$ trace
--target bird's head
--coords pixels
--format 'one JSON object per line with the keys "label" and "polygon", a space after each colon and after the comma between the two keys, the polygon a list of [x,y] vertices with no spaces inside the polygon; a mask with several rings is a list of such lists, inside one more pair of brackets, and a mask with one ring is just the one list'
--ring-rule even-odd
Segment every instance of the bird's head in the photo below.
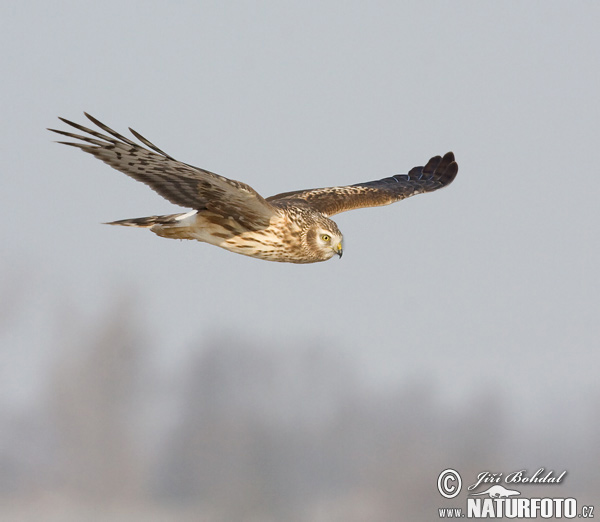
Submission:
{"label": "bird's head", "polygon": [[323,261],[327,260],[337,254],[341,259],[343,252],[343,236],[336,224],[337,223],[323,217],[308,230],[306,237],[307,243],[310,251],[318,260]]}

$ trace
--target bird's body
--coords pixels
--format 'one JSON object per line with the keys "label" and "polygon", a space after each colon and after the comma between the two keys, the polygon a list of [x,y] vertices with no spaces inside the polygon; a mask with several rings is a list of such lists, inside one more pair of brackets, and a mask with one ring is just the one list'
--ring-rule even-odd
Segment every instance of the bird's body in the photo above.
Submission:
{"label": "bird's body", "polygon": [[[209,211],[195,211],[167,216],[156,216],[118,221],[109,224],[147,228],[159,236],[167,238],[196,240],[217,246],[233,252],[265,260],[298,263],[315,262],[314,256],[303,248],[303,228],[297,221],[293,221],[283,212],[272,219],[268,227],[257,228],[249,226],[238,220]],[[338,252],[332,249],[330,256],[327,250],[325,261]]]}
{"label": "bird's body", "polygon": [[62,142],[92,154],[116,169],[148,185],[166,199],[176,204],[194,209],[186,213],[120,220],[108,224],[147,228],[161,237],[198,240],[241,254],[265,260],[296,263],[310,263],[327,260],[337,254],[341,257],[343,237],[336,224],[328,216],[356,208],[385,205],[416,194],[436,190],[452,182],[458,169],[452,153],[432,158],[425,167],[416,167],[406,174],[350,186],[297,191],[280,194],[265,199],[248,185],[178,161],[160,150],[137,132],[130,130],[147,148],[143,147],[114,131],[94,118],[86,114],[89,119],[110,135],[106,135],[61,118],[66,123],[88,135],[82,135],[51,129],[56,133],[80,140],[84,143]]}

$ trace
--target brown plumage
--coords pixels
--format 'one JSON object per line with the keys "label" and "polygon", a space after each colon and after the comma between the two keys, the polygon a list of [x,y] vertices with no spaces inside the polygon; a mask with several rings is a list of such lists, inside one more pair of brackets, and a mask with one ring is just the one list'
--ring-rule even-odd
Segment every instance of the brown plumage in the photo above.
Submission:
{"label": "brown plumage", "polygon": [[79,134],[53,129],[49,130],[81,142],[58,142],[77,147],[95,156],[114,168],[147,185],[170,202],[194,210],[185,213],[120,220],[108,224],[146,228],[164,238],[193,239],[215,245],[237,253],[272,261],[303,263],[325,261],[337,253],[341,258],[343,237],[336,224],[328,217],[338,213],[358,208],[386,205],[417,194],[434,191],[451,183],[459,170],[452,152],[431,158],[424,167],[414,167],[408,173],[348,186],[311,189],[282,193],[265,199],[248,185],[184,163],[174,159],[131,128],[131,132],[146,148],[127,138],[85,113],[86,117],[107,134],[96,131],[62,118],[60,120],[85,134]]}

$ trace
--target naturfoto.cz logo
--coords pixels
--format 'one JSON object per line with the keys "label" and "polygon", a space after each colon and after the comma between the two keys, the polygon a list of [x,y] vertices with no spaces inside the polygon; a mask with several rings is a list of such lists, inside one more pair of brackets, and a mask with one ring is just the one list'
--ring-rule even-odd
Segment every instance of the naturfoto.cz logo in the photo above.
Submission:
{"label": "naturfoto.cz logo", "polygon": [[[439,518],[517,518],[521,519],[550,518],[594,518],[594,507],[589,505],[578,507],[577,498],[529,498],[521,493],[524,485],[561,485],[567,474],[566,470],[558,473],[540,468],[531,475],[524,469],[505,474],[485,471],[478,474],[475,481],[466,488],[466,509],[453,507],[438,508]],[[437,484],[439,493],[446,499],[452,499],[458,496],[462,489],[462,476],[454,469],[446,469],[439,474]],[[505,488],[502,483],[511,486]]]}

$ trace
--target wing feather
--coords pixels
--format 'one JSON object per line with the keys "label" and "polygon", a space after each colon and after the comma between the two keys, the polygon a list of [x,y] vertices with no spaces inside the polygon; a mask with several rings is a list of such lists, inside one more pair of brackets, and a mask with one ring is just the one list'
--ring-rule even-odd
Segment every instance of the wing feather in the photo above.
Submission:
{"label": "wing feather", "polygon": [[243,221],[248,226],[264,227],[268,225],[271,217],[278,213],[278,209],[268,202],[248,185],[187,164],[177,160],[165,153],[136,131],[130,129],[132,133],[146,148],[123,136],[85,112],[86,117],[106,133],[104,134],[63,118],[58,119],[85,134],[81,135],[61,130],[49,129],[54,132],[81,142],[59,142],[77,147],[136,180],[144,183],[170,202],[181,206],[200,210],[205,209]]}
{"label": "wing feather", "polygon": [[451,183],[459,170],[452,151],[442,156],[435,156],[424,166],[415,167],[406,174],[396,175],[379,180],[360,183],[354,185],[322,188],[296,191],[284,193],[269,197],[267,201],[276,206],[285,206],[290,204],[303,202],[328,216],[354,209],[387,205],[414,195],[437,190]]}

